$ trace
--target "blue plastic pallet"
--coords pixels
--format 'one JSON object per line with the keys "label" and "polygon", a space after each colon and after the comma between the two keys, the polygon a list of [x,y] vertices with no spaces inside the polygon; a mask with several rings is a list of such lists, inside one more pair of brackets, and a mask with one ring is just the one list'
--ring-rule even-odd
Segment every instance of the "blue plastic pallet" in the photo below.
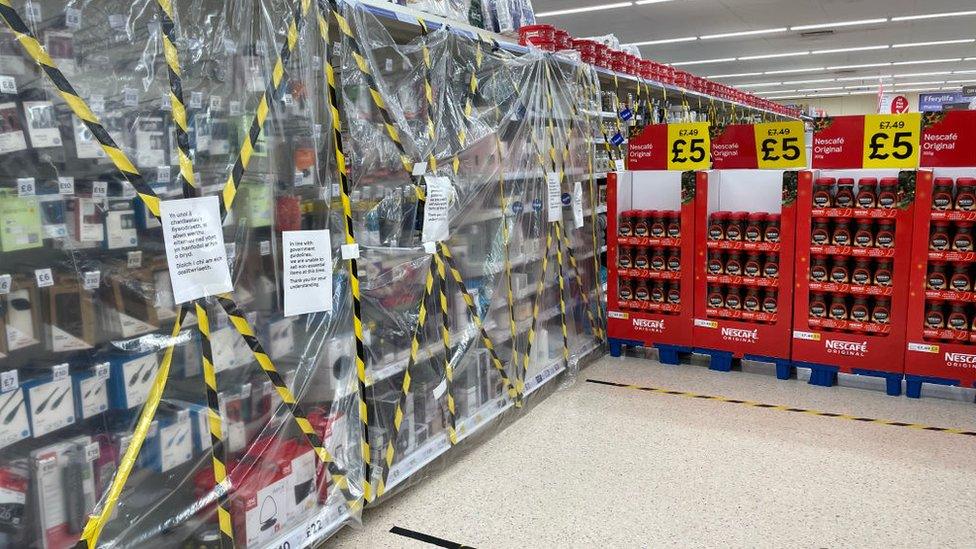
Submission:
{"label": "blue plastic pallet", "polygon": [[928,376],[905,375],[906,385],[906,397],[916,399],[921,397],[921,391],[923,383],[935,384],[949,386],[961,386],[961,381]]}
{"label": "blue plastic pallet", "polygon": [[792,364],[791,360],[787,359],[766,356],[756,355],[744,355],[743,359],[776,364],[776,375],[777,379],[784,380],[790,379],[792,371]]}
{"label": "blue plastic pallet", "polygon": [[731,352],[705,348],[696,347],[693,352],[710,356],[709,369],[714,371],[727,372],[732,371],[733,353]]}
{"label": "blue plastic pallet", "polygon": [[[680,355],[692,352],[692,348],[688,347],[659,343],[650,345],[654,348],[658,349],[659,357],[659,361],[664,364],[675,365],[680,364]],[[610,355],[614,357],[621,357],[624,345],[635,347],[647,347],[648,345],[642,341],[636,340],[629,340],[617,338],[609,338]]]}
{"label": "blue plastic pallet", "polygon": [[[794,362],[794,366],[810,368],[811,372],[809,384],[826,387],[836,386],[839,367],[836,366],[804,362]],[[864,369],[852,369],[851,373],[859,375],[884,378],[886,381],[886,393],[890,396],[901,396],[901,383],[904,375],[899,373],[883,372]]]}

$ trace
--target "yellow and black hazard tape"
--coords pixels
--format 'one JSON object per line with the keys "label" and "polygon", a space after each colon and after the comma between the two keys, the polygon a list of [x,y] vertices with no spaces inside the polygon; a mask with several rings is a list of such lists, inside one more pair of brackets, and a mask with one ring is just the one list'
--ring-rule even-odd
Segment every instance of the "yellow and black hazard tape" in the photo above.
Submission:
{"label": "yellow and black hazard tape", "polygon": [[357,498],[349,492],[346,474],[337,464],[326,448],[320,436],[315,431],[304,410],[291,391],[257,338],[254,330],[239,307],[226,293],[216,297],[229,320],[251,351],[252,355],[273,385],[279,397],[288,409],[296,424],[320,461],[325,464],[335,486],[339,488],[349,508],[356,507]]}
{"label": "yellow and black hazard tape", "polygon": [[547,231],[545,248],[541,271],[541,275],[537,284],[535,297],[533,301],[532,316],[527,338],[527,345],[526,350],[523,356],[523,364],[518,373],[516,384],[517,397],[516,406],[520,408],[523,404],[525,389],[525,380],[528,369],[538,321],[540,305],[544,291],[544,283],[548,270],[550,251],[552,244],[552,228],[550,224]]}
{"label": "yellow and black hazard tape", "polygon": [[439,253],[434,253],[432,259],[436,265],[436,283],[438,290],[438,299],[441,322],[440,332],[444,350],[444,370],[448,415],[448,429],[449,441],[451,445],[456,445],[458,441],[456,411],[456,405],[453,392],[454,372],[452,361],[451,342],[449,324],[449,313],[446,286],[447,288],[447,281],[444,263]]}
{"label": "yellow and black hazard tape", "polygon": [[261,135],[271,107],[271,102],[280,100],[285,82],[285,66],[294,52],[312,0],[299,0],[298,4],[292,6],[292,15],[287,26],[286,38],[279,51],[266,87],[259,101],[253,118],[233,166],[223,187],[220,197],[220,216],[224,219],[231,208],[236,197],[245,172],[249,166],[254,150]]}
{"label": "yellow and black hazard tape", "polygon": [[460,123],[460,127],[457,133],[457,137],[459,148],[455,153],[452,162],[452,170],[456,177],[459,173],[460,169],[460,153],[467,145],[467,125],[473,113],[473,101],[478,92],[479,81],[478,74],[482,64],[483,54],[481,47],[481,40],[475,39],[475,58],[464,96],[462,116]]}
{"label": "yellow and black hazard tape", "polygon": [[[331,63],[329,11],[324,0],[317,0],[319,29],[325,51],[323,55],[328,90],[327,99],[332,121],[333,150],[340,182],[340,196],[343,213],[345,244],[350,245],[356,244],[352,214],[348,170],[341,134],[341,121],[334,69]],[[368,435],[368,408],[366,404],[366,356],[362,317],[361,294],[357,259],[352,255],[348,261],[348,266],[353,307],[353,328],[356,348],[357,408],[360,417],[361,453],[363,460],[364,503],[371,498],[371,454]],[[332,475],[335,481],[338,471]],[[341,478],[345,485],[345,477]]]}
{"label": "yellow and black hazard tape", "polygon": [[158,370],[136,424],[131,441],[119,462],[118,470],[103,499],[100,507],[96,508],[96,513],[91,514],[75,547],[79,549],[95,549],[102,530],[114,512],[116,505],[124,487],[125,483],[135,464],[142,445],[147,435],[166,385],[175,347],[174,342],[181,330],[189,309],[181,305],[177,310],[177,315],[170,334],[170,342],[167,346]]}
{"label": "yellow and black hazard tape", "polygon": [[[499,168],[498,177],[500,204],[502,215],[503,251],[503,259],[506,282],[508,312],[512,354],[510,358],[516,369],[515,376],[516,378],[519,363],[517,334],[517,325],[515,313],[515,305],[512,281],[511,256],[511,234],[507,212],[509,208],[505,185],[505,172]],[[500,140],[496,134],[496,154],[500,164],[502,157],[501,144]],[[509,380],[510,394],[513,398],[517,396],[517,389]]]}
{"label": "yellow and black hazard tape", "polygon": [[195,304],[201,347],[201,357],[208,404],[208,424],[211,436],[211,449],[213,470],[217,500],[217,515],[222,547],[234,547],[233,527],[228,507],[228,492],[230,488],[227,476],[227,456],[217,385],[216,372],[213,359],[210,336],[210,324],[207,312],[202,300],[198,300]]}
{"label": "yellow and black hazard tape", "polygon": [[703,400],[709,400],[769,410],[805,414],[813,416],[823,417],[867,423],[874,423],[883,425],[908,428],[918,430],[976,437],[976,431],[953,428],[940,427],[921,424],[860,416],[773,404],[763,403],[749,400],[702,394],[655,387],[643,386],[593,379],[586,379],[587,382],[596,384],[616,387],[653,393],[670,395]]}
{"label": "yellow and black hazard tape", "polygon": [[428,158],[428,164],[431,172],[436,172],[437,168],[437,160],[435,156],[436,143],[437,139],[436,128],[434,120],[435,106],[434,91],[431,83],[432,67],[432,62],[430,50],[428,45],[429,35],[429,31],[425,20],[421,18],[417,18],[421,31],[421,36],[420,45],[422,57],[424,90],[423,94],[426,106],[425,112],[426,134],[429,140],[430,151]]}
{"label": "yellow and black hazard tape", "polygon": [[406,400],[411,388],[412,380],[412,371],[418,359],[420,344],[420,335],[427,320],[427,304],[433,292],[436,265],[432,257],[429,268],[425,279],[423,292],[418,311],[418,319],[413,331],[409,352],[409,358],[405,369],[400,393],[397,399],[392,426],[393,428],[388,440],[381,465],[381,477],[376,489],[377,497],[382,496],[385,492],[389,474],[395,459],[396,441],[402,425]]}
{"label": "yellow and black hazard tape", "polygon": [[574,277],[583,302],[585,310],[595,336],[602,341],[603,335],[601,326],[597,322],[590,308],[589,293],[583,284],[583,280],[576,260],[574,251],[569,242],[568,235],[563,233],[563,243],[566,248],[570,267],[574,272]]}
{"label": "yellow and black hazard tape", "polygon": [[567,321],[565,297],[565,288],[562,255],[561,221],[557,221],[554,225],[556,242],[557,256],[558,280],[560,316],[563,345],[563,354],[564,362],[567,368],[569,364],[569,351]]}
{"label": "yellow and black hazard tape", "polygon": [[164,57],[167,65],[170,88],[170,98],[171,112],[175,125],[176,146],[179,166],[179,175],[184,192],[184,196],[192,196],[192,190],[196,185],[189,143],[187,113],[183,94],[182,75],[178,52],[176,47],[177,35],[173,16],[171,0],[157,0],[160,14]]}
{"label": "yellow and black hazard tape", "polygon": [[29,57],[39,65],[71,110],[87,127],[113,164],[133,187],[152,215],[159,218],[159,198],[144,180],[139,172],[101,124],[98,118],[69,82],[57,65],[30,30],[12,5],[11,0],[0,0],[0,16],[10,28]]}
{"label": "yellow and black hazard tape", "polygon": [[509,377],[503,362],[497,354],[495,347],[485,328],[484,323],[475,305],[474,301],[463,280],[463,276],[458,267],[447,245],[440,241],[437,245],[438,252],[437,257],[447,263],[453,279],[456,284],[470,316],[479,332],[483,344],[489,352],[492,364],[500,376],[503,383],[503,388],[507,390],[510,397],[515,397],[515,386]]}

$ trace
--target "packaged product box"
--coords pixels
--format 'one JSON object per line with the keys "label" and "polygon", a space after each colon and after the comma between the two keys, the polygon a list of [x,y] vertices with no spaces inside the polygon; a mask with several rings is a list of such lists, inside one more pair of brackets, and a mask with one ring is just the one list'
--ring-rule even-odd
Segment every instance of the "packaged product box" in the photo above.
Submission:
{"label": "packaged product box", "polygon": [[41,209],[36,197],[21,197],[8,192],[0,192],[0,251],[8,252],[41,247],[43,243],[43,236],[41,218]]}

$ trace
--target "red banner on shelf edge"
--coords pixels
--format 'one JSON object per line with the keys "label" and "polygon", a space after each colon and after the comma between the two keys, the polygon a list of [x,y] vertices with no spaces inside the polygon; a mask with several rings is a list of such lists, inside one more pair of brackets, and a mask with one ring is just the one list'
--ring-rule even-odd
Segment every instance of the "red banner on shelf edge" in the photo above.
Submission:
{"label": "red banner on shelf edge", "polygon": [[923,114],[920,153],[920,166],[925,167],[967,167],[976,166],[976,111],[950,111],[927,113]]}
{"label": "red banner on shelf edge", "polygon": [[864,136],[864,116],[843,116],[837,117],[817,118],[814,123],[811,166],[816,169],[832,169],[855,168],[861,167]]}
{"label": "red banner on shelf edge", "polygon": [[668,137],[667,124],[654,124],[646,126],[639,134],[630,136],[628,144],[628,170],[666,170],[668,166],[668,152],[667,145]]}
{"label": "red banner on shelf edge", "polygon": [[753,125],[748,124],[727,125],[718,133],[713,133],[711,142],[713,169],[755,169],[758,165],[755,134]]}

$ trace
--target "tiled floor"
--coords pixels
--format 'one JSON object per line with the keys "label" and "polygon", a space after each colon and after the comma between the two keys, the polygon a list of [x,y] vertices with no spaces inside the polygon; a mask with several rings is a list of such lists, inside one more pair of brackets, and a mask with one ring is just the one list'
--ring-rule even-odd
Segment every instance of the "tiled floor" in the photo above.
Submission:
{"label": "tiled floor", "polygon": [[587,383],[587,378],[672,389],[861,416],[976,430],[976,404],[932,399],[911,400],[859,389],[811,387],[805,383],[740,372],[722,374],[691,365],[668,367],[649,360],[604,358],[580,373],[575,384],[552,395],[525,417],[443,469],[426,474],[422,482],[378,508],[367,510],[364,530],[346,529],[326,544],[349,548],[432,547],[388,532],[394,525],[481,548],[720,546],[749,547],[976,547],[976,437],[822,417]]}

